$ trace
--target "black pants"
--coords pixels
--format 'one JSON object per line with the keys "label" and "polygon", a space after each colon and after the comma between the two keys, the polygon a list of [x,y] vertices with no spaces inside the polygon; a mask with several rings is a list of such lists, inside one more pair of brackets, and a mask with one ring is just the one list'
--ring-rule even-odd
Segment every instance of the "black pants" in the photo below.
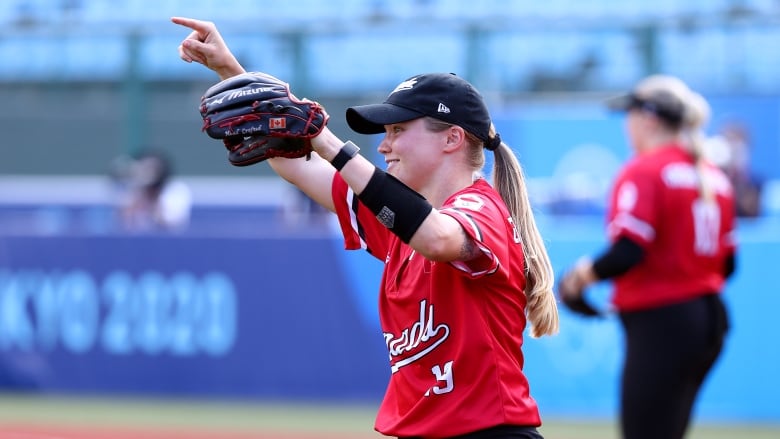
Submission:
{"label": "black pants", "polygon": [[[501,425],[454,437],[448,438],[449,439],[543,439],[543,437],[535,427]],[[409,439],[418,439],[416,438],[406,438]]]}
{"label": "black pants", "polygon": [[620,318],[625,331],[626,354],[622,377],[621,402],[621,430],[623,439],[682,439],[688,427],[694,403],[705,378],[719,356],[728,327],[727,312],[719,294],[710,294],[687,302],[645,311],[621,313]]}

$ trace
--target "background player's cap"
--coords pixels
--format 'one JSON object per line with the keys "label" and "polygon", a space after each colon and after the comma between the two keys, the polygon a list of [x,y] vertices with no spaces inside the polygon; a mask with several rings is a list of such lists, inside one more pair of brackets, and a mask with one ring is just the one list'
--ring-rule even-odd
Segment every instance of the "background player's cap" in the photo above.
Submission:
{"label": "background player's cap", "polygon": [[611,98],[606,101],[607,107],[615,111],[626,111],[637,109],[651,112],[674,127],[680,126],[684,120],[686,108],[686,103],[690,98],[692,93],[684,83],[677,78],[663,75],[653,75],[643,80],[629,93]]}
{"label": "background player's cap", "polygon": [[412,77],[402,82],[389,94],[384,103],[351,107],[347,109],[346,116],[348,125],[355,131],[362,134],[374,134],[383,133],[385,125],[404,122],[426,116],[432,117],[448,123],[460,126],[488,144],[491,122],[489,112],[480,93],[467,81],[451,73],[429,73]]}

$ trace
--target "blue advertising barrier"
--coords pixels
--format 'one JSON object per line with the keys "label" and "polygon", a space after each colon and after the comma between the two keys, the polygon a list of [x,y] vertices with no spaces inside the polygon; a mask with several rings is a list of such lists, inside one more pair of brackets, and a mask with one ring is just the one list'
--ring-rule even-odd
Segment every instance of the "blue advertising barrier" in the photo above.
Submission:
{"label": "blue advertising barrier", "polygon": [[165,237],[0,237],[0,383],[13,388],[36,388],[46,391],[108,392],[247,397],[322,398],[379,398],[389,374],[383,340],[375,328],[366,325],[355,305],[346,273],[337,266],[331,239],[220,239]]}

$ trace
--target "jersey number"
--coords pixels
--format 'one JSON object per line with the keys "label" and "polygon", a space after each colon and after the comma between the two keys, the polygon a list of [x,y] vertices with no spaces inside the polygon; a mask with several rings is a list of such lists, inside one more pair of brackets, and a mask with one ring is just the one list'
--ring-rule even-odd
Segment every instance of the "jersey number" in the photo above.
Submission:
{"label": "jersey number", "polygon": [[448,393],[452,391],[454,387],[452,372],[452,365],[453,361],[449,361],[444,364],[443,370],[439,365],[435,365],[431,370],[436,377],[436,378],[441,384],[434,386],[426,392],[425,396],[430,396],[431,389],[437,395]]}
{"label": "jersey number", "polygon": [[518,244],[521,243],[521,238],[516,225],[512,217],[511,216],[507,218],[507,220],[511,226],[513,231],[513,237],[514,243]]}
{"label": "jersey number", "polygon": [[720,219],[720,209],[717,203],[707,201],[699,199],[692,204],[692,210],[694,221],[695,240],[694,249],[695,253],[704,256],[711,256],[716,254],[718,250]]}

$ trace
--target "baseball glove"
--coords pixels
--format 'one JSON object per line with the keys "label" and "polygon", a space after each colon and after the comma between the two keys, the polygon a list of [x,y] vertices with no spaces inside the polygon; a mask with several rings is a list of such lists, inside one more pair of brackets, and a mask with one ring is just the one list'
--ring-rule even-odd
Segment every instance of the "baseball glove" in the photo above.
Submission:
{"label": "baseball glove", "polygon": [[200,113],[203,119],[203,130],[212,138],[222,140],[228,151],[228,161],[235,166],[248,166],[274,157],[297,158],[311,155],[312,149],[310,140],[318,135],[327,124],[329,117],[321,105],[314,101],[296,98],[290,91],[288,84],[272,76],[259,72],[248,72],[224,80],[210,87],[201,98]]}
{"label": "baseball glove", "polygon": [[585,289],[584,285],[575,270],[570,270],[559,277],[560,281],[557,289],[558,295],[563,304],[571,311],[578,314],[589,317],[599,317],[604,316],[602,312],[591,305],[584,297]]}

